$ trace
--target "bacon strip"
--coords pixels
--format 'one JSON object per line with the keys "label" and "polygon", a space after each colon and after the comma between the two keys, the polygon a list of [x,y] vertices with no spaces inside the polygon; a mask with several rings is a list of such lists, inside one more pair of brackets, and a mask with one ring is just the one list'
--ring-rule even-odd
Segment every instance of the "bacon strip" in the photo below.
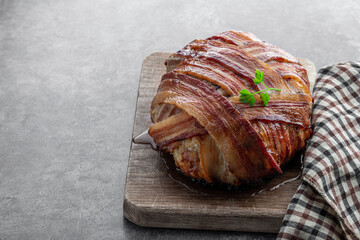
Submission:
{"label": "bacon strip", "polygon": [[204,177],[208,182],[212,182],[213,177],[218,175],[217,171],[221,166],[219,165],[223,164],[220,162],[219,155],[220,154],[218,149],[216,145],[216,143],[210,135],[206,135],[201,139],[200,148],[200,164],[202,169],[204,173]]}
{"label": "bacon strip", "polygon": [[310,93],[309,84],[307,73],[305,69],[300,65],[291,63],[272,61],[271,61],[267,63],[275,70],[285,79],[294,79],[305,85],[304,91],[307,95],[308,94]]}
{"label": "bacon strip", "polygon": [[192,137],[194,136],[207,134],[207,132],[193,117],[189,115],[185,112],[180,113],[172,116],[166,119],[161,121],[154,124],[150,127],[148,132],[152,137],[156,144],[161,147],[170,143],[176,141]]}
{"label": "bacon strip", "polygon": [[232,96],[237,95],[240,90],[249,86],[249,84],[247,84],[232,72],[220,66],[214,66],[214,64],[204,59],[200,59],[195,61],[185,61],[177,67],[174,71],[176,73],[180,73],[200,78],[208,81],[211,83],[219,86],[226,91],[226,93]]}
{"label": "bacon strip", "polygon": [[285,107],[285,104],[282,103],[277,106],[275,104],[271,105],[270,104],[265,108],[261,106],[262,102],[251,108],[247,108],[239,109],[244,117],[250,121],[254,121],[256,120],[260,121],[273,122],[280,122],[288,124],[295,125],[299,126],[303,128],[309,128],[310,124],[308,113],[309,112],[308,103],[301,105],[290,105]]}
{"label": "bacon strip", "polygon": [[231,31],[227,31],[214,36],[213,36],[207,39],[209,39],[220,40],[230,44],[233,44],[239,46],[243,46],[246,42],[253,41],[262,41],[259,39],[254,35],[250,33],[242,32]]}
{"label": "bacon strip", "polygon": [[151,116],[152,121],[154,122],[158,122],[182,111],[175,106],[170,104],[161,104],[155,107],[157,108],[153,110]]}
{"label": "bacon strip", "polygon": [[261,61],[267,62],[270,61],[275,60],[281,62],[300,64],[296,58],[277,47],[265,42],[259,41],[254,41],[252,42],[246,42],[245,44],[247,48],[246,49],[247,52],[255,56]]}
{"label": "bacon strip", "polygon": [[304,129],[300,128],[295,125],[284,125],[277,122],[272,122],[252,121],[252,125],[257,132],[261,135],[265,145],[268,151],[277,162],[281,164],[285,163],[294,155],[297,150],[305,147],[305,140],[309,138],[311,134],[311,128]]}

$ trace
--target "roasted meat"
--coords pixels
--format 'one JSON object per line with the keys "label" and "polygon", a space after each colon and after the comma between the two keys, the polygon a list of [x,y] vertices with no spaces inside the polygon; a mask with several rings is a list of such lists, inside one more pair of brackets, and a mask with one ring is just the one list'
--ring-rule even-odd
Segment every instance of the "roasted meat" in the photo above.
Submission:
{"label": "roasted meat", "polygon": [[[281,166],[288,161],[299,150],[305,147],[305,141],[312,135],[309,120],[312,101],[307,72],[297,59],[279,48],[260,40],[251,33],[228,31],[204,40],[195,40],[167,59],[167,73],[163,75],[156,95],[151,106],[151,117],[154,124],[149,128],[149,133],[161,150],[170,152],[173,156],[176,164],[184,174],[197,179],[203,179],[209,182],[219,182],[234,185],[256,180],[275,172],[282,173]],[[256,69],[264,73],[264,83],[269,87],[281,89],[281,92],[270,90],[270,100],[266,107],[256,94],[254,107],[239,101],[239,91],[246,88],[252,93],[264,89],[261,84],[255,85],[253,79]]]}

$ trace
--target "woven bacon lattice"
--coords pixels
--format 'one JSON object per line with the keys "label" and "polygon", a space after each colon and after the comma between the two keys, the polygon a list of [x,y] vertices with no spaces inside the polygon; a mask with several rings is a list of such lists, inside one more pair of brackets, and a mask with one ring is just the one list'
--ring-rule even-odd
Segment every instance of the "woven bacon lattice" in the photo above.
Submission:
{"label": "woven bacon lattice", "polygon": [[[177,165],[185,174],[195,178],[202,178],[209,182],[218,181],[235,185],[263,177],[276,171],[282,173],[281,166],[292,157],[294,153],[305,146],[305,142],[311,135],[309,117],[312,101],[307,73],[297,59],[279,48],[260,40],[250,33],[228,31],[204,40],[194,40],[167,60],[168,68],[174,68],[163,76],[158,91],[152,102],[152,119],[154,123],[149,129],[149,133],[160,148],[173,154]],[[254,107],[239,101],[239,91],[245,88],[251,92],[255,92],[263,89],[261,84],[255,85],[253,81],[256,69],[265,73],[264,83],[269,87],[280,88],[282,92],[270,91],[270,100],[266,108],[257,95]]]}

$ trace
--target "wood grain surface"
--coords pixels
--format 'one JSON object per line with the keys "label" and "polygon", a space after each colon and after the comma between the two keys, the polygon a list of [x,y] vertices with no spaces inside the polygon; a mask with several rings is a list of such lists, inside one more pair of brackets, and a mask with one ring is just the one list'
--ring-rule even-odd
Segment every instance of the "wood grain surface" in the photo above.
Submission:
{"label": "wood grain surface", "polygon": [[[195,183],[174,169],[173,164],[166,164],[159,152],[152,149],[150,145],[132,143],[130,151],[124,201],[124,214],[127,219],[140,226],[153,227],[200,229],[260,232],[278,232],[287,207],[300,182],[299,175],[301,173],[300,154],[284,169],[284,174],[275,176],[253,185],[230,190],[216,186],[208,186]],[[143,61],[133,133],[133,138],[145,131],[151,125],[150,114],[150,104],[155,94],[162,75],[165,73],[164,61],[171,53],[152,53]],[[316,73],[315,67],[309,60],[300,59],[301,63],[308,69],[310,81],[313,83]],[[285,181],[296,178],[298,179],[281,185]]]}

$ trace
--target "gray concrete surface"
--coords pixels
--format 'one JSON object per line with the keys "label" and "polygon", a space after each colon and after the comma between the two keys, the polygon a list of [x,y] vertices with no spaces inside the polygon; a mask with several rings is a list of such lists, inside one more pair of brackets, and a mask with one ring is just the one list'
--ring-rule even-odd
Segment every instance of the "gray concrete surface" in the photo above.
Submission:
{"label": "gray concrete surface", "polygon": [[360,53],[360,3],[356,1],[290,1],[286,0],[266,1],[119,1],[112,0],[98,1],[75,0],[53,1],[30,1],[0,0],[0,239],[272,239],[276,235],[229,232],[153,229],[139,227],[124,219],[122,209],[123,193],[142,60],[149,54],[156,51],[175,51],[193,39],[204,37],[229,29],[235,29],[253,32],[262,39],[279,46],[296,56],[310,58],[318,67],[342,61],[359,59]]}

